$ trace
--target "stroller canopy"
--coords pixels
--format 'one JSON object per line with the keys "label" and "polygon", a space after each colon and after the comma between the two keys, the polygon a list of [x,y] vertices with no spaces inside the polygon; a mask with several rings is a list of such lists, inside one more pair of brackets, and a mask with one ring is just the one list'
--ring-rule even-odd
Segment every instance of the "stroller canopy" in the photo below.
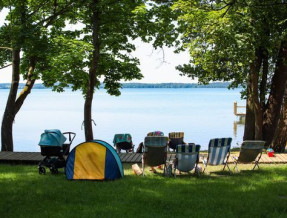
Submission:
{"label": "stroller canopy", "polygon": [[122,164],[120,159],[118,155],[111,145],[106,142],[99,140],[93,140],[95,141],[85,142],[78,145],[71,151],[67,159],[66,168],[66,175],[67,179],[72,180],[112,180],[124,177]]}
{"label": "stroller canopy", "polygon": [[40,142],[38,143],[40,147],[41,146],[55,146],[62,147],[63,143],[66,141],[66,137],[62,134],[60,130],[56,129],[51,129],[53,130],[45,130],[44,133],[41,134]]}
{"label": "stroller canopy", "polygon": [[114,144],[125,142],[132,143],[132,138],[130,134],[115,134],[113,141]]}

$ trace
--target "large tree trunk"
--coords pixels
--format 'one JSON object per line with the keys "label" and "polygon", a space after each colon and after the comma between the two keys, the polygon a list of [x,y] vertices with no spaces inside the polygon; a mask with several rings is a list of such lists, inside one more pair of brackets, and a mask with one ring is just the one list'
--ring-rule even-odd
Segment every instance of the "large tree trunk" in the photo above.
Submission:
{"label": "large tree trunk", "polygon": [[250,68],[248,77],[247,88],[246,112],[245,128],[243,140],[261,140],[262,138],[262,124],[263,126],[262,109],[259,101],[258,86],[258,77],[260,70],[260,69],[262,62],[262,49],[260,48],[256,50],[256,57],[254,61],[250,64]]}
{"label": "large tree trunk", "polygon": [[266,105],[266,101],[267,83],[269,67],[268,57],[269,59],[269,57],[267,49],[266,48],[263,52],[262,69],[262,76],[260,84],[260,104],[263,112],[265,109]]}
{"label": "large tree trunk", "polygon": [[279,52],[275,70],[272,80],[270,93],[264,114],[263,132],[264,140],[265,140],[267,145],[270,145],[273,139],[278,122],[282,105],[283,98],[285,90],[285,86],[287,78],[287,63],[286,65],[287,57],[287,43],[286,41],[282,41]]}
{"label": "large tree trunk", "polygon": [[250,75],[249,73],[247,84],[247,90],[246,109],[246,113],[245,124],[243,140],[253,140],[255,136],[255,121],[254,106],[251,93],[252,93],[251,84],[251,80]]}
{"label": "large tree trunk", "polygon": [[99,47],[99,17],[99,13],[96,8],[98,3],[98,0],[93,0],[94,12],[93,11],[92,21],[92,25],[93,31],[92,35],[93,39],[93,54],[91,62],[91,66],[89,72],[89,80],[88,89],[85,97],[84,114],[84,123],[85,137],[86,141],[94,140],[93,139],[92,116],[92,105],[93,97],[96,81],[97,72],[99,59],[99,52],[100,54]]}
{"label": "large tree trunk", "polygon": [[254,139],[257,140],[262,140],[262,133],[263,119],[263,115],[261,106],[259,101],[258,86],[258,79],[262,61],[262,50],[260,47],[257,52],[256,57],[257,57],[251,65],[250,69],[252,90],[252,98],[254,105],[255,125],[255,130]]}
{"label": "large tree trunk", "polygon": [[30,65],[29,70],[27,76],[27,80],[24,88],[21,92],[17,99],[17,94],[19,82],[20,74],[20,51],[15,51],[12,58],[13,59],[12,78],[12,82],[8,99],[6,104],[6,108],[4,112],[1,129],[1,135],[2,151],[13,151],[14,144],[13,143],[13,123],[16,116],[24,102],[26,98],[30,92],[35,82],[35,78],[33,75],[36,63],[34,58],[30,60]]}
{"label": "large tree trunk", "polygon": [[280,118],[277,126],[271,146],[274,150],[276,152],[284,152],[287,140],[287,86],[286,86],[284,99],[284,103],[282,108]]}
{"label": "large tree trunk", "polygon": [[13,124],[15,116],[15,102],[17,94],[18,86],[19,86],[20,70],[20,50],[18,49],[13,49],[12,52],[12,81],[7,101],[6,106],[3,117],[1,129],[1,151],[13,151]]}

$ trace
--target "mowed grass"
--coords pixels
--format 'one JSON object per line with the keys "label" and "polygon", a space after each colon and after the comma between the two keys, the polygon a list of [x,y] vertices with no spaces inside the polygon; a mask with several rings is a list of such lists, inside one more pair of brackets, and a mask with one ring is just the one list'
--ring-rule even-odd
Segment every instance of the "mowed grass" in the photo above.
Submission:
{"label": "mowed grass", "polygon": [[0,217],[82,217],[192,217],[287,217],[287,165],[261,165],[261,171],[251,171],[251,165],[240,165],[241,172],[233,174],[220,172],[221,167],[208,167],[210,175],[204,175],[198,178],[193,175],[183,174],[175,178],[163,177],[160,170],[158,174],[151,174],[147,168],[145,177],[134,175],[131,169],[131,165],[124,165],[125,171],[125,178],[114,181],[103,182],[87,181],[67,181],[61,168],[59,175],[53,175],[48,171],[46,175],[38,175],[37,166],[9,165],[0,165]]}

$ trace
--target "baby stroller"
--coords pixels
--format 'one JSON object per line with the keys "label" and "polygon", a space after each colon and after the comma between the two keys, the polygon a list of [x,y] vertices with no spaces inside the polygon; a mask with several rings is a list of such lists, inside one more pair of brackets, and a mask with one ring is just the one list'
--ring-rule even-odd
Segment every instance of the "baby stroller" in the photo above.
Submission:
{"label": "baby stroller", "polygon": [[[46,172],[45,166],[49,168],[52,174],[57,174],[59,168],[64,168],[66,164],[66,160],[65,160],[64,156],[68,155],[70,150],[70,146],[75,138],[76,134],[72,132],[67,132],[61,133],[61,131],[56,129],[52,130],[45,130],[45,132],[41,134],[39,145],[41,149],[41,155],[45,156],[45,158],[41,161],[40,162],[38,166],[39,174],[45,174]],[[66,141],[68,137],[68,141],[66,143]]]}

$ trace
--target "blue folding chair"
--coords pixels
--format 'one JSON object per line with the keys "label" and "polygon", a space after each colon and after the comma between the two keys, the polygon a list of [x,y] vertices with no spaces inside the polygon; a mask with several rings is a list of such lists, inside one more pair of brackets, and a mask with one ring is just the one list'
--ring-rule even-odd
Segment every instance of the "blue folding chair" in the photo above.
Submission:
{"label": "blue folding chair", "polygon": [[223,171],[224,171],[226,167],[227,167],[231,173],[231,171],[228,165],[228,159],[230,155],[230,150],[232,139],[233,138],[216,138],[210,140],[208,148],[208,155],[207,159],[202,159],[204,167],[203,172],[204,172],[207,167],[207,165],[211,165],[216,166],[214,165],[219,165],[223,164],[224,166]]}

